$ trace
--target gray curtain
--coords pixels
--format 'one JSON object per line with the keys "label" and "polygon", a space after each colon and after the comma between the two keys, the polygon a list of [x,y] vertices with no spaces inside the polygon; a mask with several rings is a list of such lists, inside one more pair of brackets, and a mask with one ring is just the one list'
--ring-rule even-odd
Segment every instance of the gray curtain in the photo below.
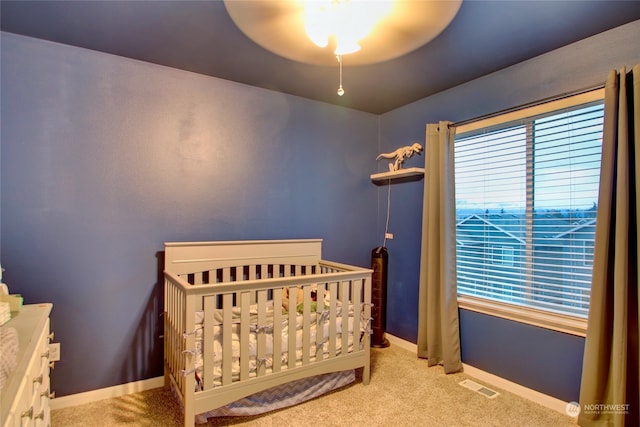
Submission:
{"label": "gray curtain", "polygon": [[441,122],[437,124],[428,124],[426,131],[425,164],[425,180],[423,202],[422,242],[419,293],[419,319],[417,343],[418,357],[428,359],[428,365],[442,364],[446,373],[462,371],[459,332],[459,323],[456,290],[455,201],[454,172],[454,131],[449,129],[449,122]]}
{"label": "gray curtain", "polygon": [[638,247],[640,219],[640,202],[637,197],[640,183],[640,65],[636,65],[628,74],[624,68],[619,72],[613,71],[609,74],[605,88],[605,104],[601,175],[598,206],[591,298],[583,363],[578,424],[582,426],[636,426],[640,423],[639,372],[638,344],[639,338],[639,286],[638,266],[640,262]]}

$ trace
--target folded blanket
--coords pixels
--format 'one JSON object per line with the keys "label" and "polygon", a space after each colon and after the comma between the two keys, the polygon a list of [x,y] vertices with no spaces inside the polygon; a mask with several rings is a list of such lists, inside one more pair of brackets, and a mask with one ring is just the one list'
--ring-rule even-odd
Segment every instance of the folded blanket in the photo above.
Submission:
{"label": "folded blanket", "polygon": [[0,327],[0,391],[17,365],[18,341],[18,336],[17,332],[14,328],[2,326],[4,327]]}

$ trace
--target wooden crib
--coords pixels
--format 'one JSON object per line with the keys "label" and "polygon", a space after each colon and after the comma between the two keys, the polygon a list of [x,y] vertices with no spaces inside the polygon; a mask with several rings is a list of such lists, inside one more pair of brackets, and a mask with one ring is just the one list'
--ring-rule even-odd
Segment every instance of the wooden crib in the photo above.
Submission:
{"label": "wooden crib", "polygon": [[193,425],[195,415],[220,407],[257,392],[303,378],[363,367],[362,382],[369,384],[370,359],[371,270],[322,260],[320,239],[301,240],[273,240],[165,243],[165,350],[165,387],[173,386],[184,408],[184,426]]}

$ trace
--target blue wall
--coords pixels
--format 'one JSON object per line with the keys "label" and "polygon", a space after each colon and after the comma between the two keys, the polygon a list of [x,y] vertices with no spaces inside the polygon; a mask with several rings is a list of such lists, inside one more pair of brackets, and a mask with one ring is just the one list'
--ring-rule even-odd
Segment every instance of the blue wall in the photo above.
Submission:
{"label": "blue wall", "polygon": [[578,401],[580,380],[584,347],[584,338],[568,334],[560,333],[550,330],[471,311],[460,310],[461,350],[464,363],[535,390],[543,392],[567,402]]}
{"label": "blue wall", "polygon": [[368,267],[375,240],[377,193],[368,176],[376,169],[378,116],[169,68],[4,33],[2,37],[2,129],[1,133],[2,263],[11,292],[23,294],[26,303],[53,302],[52,326],[56,341],[61,342],[62,360],[52,373],[53,389],[61,396],[162,375],[162,288],[160,281],[163,241],[299,238],[323,237],[324,258]]}
{"label": "blue wall", "polygon": [[[425,124],[446,120],[458,122],[604,83],[609,71],[640,63],[640,20],[631,23],[505,69],[432,96],[382,115],[380,122],[380,146],[383,151],[417,140],[424,141]],[[464,362],[530,388],[567,401],[578,401],[584,339],[582,338],[460,309],[462,358]],[[422,184],[413,184],[392,187],[391,222],[395,239],[389,243],[389,267],[387,332],[411,342],[416,342],[417,330],[419,262],[422,204]],[[379,216],[386,214],[386,189],[379,189],[378,204]]]}

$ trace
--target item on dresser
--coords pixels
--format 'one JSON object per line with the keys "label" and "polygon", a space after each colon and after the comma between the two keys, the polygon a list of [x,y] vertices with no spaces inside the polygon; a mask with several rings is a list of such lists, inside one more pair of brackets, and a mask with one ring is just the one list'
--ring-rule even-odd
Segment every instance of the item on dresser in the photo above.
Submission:
{"label": "item on dresser", "polygon": [[0,294],[0,302],[5,302],[9,303],[11,312],[18,312],[21,310],[23,303],[23,298],[22,296],[18,294],[12,295],[8,295]]}
{"label": "item on dresser", "polygon": [[11,319],[11,314],[10,303],[6,302],[0,302],[0,326],[3,325]]}
{"label": "item on dresser", "polygon": [[0,327],[0,395],[2,394],[2,390],[7,380],[15,369],[17,365],[18,341],[17,331],[11,327]]}
{"label": "item on dresser", "polygon": [[[337,384],[336,377],[328,374],[363,368],[362,380],[365,385],[369,383],[370,361],[371,270],[322,260],[320,239],[293,240],[165,243],[165,385],[173,388],[184,409],[184,426],[192,426],[197,414],[211,415],[217,409],[232,403],[235,410],[243,398],[277,387],[283,390],[296,381],[315,378]],[[317,387],[326,391],[332,387]],[[253,405],[256,399],[248,399]]]}

